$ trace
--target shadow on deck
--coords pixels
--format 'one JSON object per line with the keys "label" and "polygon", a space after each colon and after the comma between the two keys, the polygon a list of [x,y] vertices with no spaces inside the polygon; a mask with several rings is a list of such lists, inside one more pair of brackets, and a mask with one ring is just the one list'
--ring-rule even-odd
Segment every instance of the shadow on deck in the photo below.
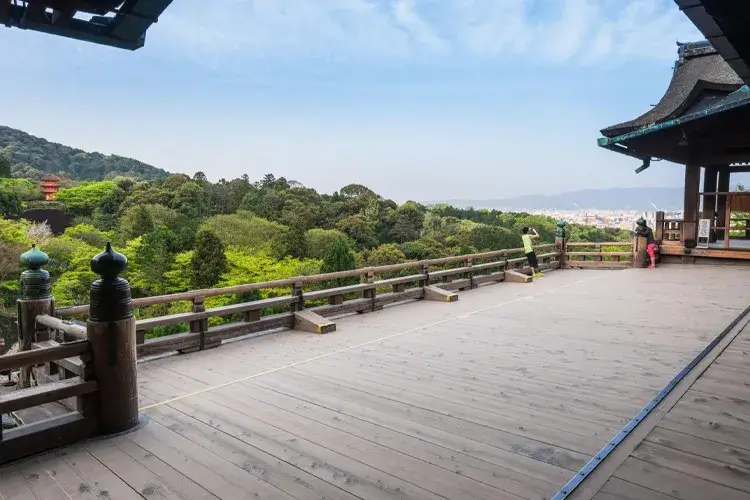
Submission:
{"label": "shadow on deck", "polygon": [[[485,287],[460,294],[462,300],[452,304],[421,302],[367,315],[337,319],[338,331],[322,337],[289,330],[192,354],[139,363],[139,395],[144,423],[138,430],[118,437],[91,441],[0,468],[0,492],[3,498],[161,498],[208,499],[279,498],[541,499],[550,498],[676,374],[745,308],[750,271],[743,268],[667,266],[654,270],[556,272],[533,284]],[[747,456],[750,452],[748,337],[742,332],[604,484],[593,492],[598,500],[630,498],[747,498],[750,486]]]}

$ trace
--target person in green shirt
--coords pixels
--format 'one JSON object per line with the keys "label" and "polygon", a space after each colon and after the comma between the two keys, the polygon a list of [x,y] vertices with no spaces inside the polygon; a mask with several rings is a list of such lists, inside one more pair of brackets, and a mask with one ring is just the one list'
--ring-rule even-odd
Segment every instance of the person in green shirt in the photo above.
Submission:
{"label": "person in green shirt", "polygon": [[540,278],[544,276],[539,270],[537,257],[533,248],[532,239],[536,239],[539,238],[539,234],[535,229],[527,227],[522,227],[522,239],[524,250],[526,256],[534,278]]}

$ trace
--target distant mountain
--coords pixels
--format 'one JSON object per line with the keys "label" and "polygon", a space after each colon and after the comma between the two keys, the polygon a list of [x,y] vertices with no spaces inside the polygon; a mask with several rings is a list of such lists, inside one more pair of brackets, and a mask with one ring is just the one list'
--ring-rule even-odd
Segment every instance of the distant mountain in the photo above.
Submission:
{"label": "distant mountain", "polygon": [[106,155],[96,152],[87,152],[64,145],[50,142],[13,128],[0,126],[0,151],[10,145],[12,170],[14,175],[30,178],[38,178],[42,173],[65,174],[75,180],[101,180],[121,176],[127,176],[141,180],[152,180],[168,176],[169,172],[134,159],[113,155]]}
{"label": "distant mountain", "polygon": [[427,202],[431,204],[447,203],[454,206],[495,209],[533,210],[544,209],[563,210],[590,209],[594,208],[604,210],[654,210],[654,204],[662,210],[675,209],[681,209],[683,205],[683,188],[628,188],[590,189],[551,195],[528,195],[510,198],[474,200],[468,199],[456,199]]}

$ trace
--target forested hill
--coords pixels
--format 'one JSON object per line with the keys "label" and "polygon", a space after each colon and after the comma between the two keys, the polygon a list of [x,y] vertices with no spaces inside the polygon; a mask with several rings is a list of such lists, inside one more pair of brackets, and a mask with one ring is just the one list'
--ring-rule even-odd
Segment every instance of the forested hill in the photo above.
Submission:
{"label": "forested hill", "polygon": [[125,176],[140,180],[153,180],[167,177],[169,172],[131,158],[85,151],[49,141],[9,127],[0,126],[0,151],[9,147],[13,176],[33,179],[37,178],[43,173],[50,173],[81,181],[90,181],[110,179],[120,176]]}

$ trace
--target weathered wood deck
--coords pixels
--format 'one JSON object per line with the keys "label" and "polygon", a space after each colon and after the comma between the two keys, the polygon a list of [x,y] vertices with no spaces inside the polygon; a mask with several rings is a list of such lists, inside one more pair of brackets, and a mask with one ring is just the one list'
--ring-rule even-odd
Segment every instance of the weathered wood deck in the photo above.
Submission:
{"label": "weathered wood deck", "polygon": [[[131,498],[206,499],[283,498],[538,499],[549,498],[747,305],[750,271],[739,267],[667,266],[654,270],[594,271],[560,271],[532,284],[502,284],[462,293],[459,303],[415,303],[372,314],[337,320],[338,332],[324,336],[287,331],[192,354],[149,361],[139,365],[139,385],[144,425],[133,433],[71,447],[0,469],[0,493],[4,499]],[[688,440],[688,448],[666,445],[658,439],[675,441],[672,431],[734,446],[750,437],[750,423],[742,421],[736,398],[746,398],[750,373],[742,351],[749,341],[744,336],[724,360],[708,371],[694,393],[659,436],[650,438],[631,463],[653,463],[675,473],[664,462],[689,458],[687,475],[721,473],[719,481],[735,488],[745,472],[744,452],[735,454],[715,444],[701,455],[694,448],[705,443]],[[651,483],[642,484],[653,497],[618,496],[617,487],[639,475],[653,477],[650,470],[630,468],[630,479],[617,475],[598,498],[661,498]],[[720,439],[709,435],[712,411],[739,412],[715,417],[733,428]],[[700,498],[684,483],[682,489],[664,493],[681,498]],[[686,431],[693,410],[702,420],[692,435]],[[721,469],[715,459],[732,460],[733,470]]]}

